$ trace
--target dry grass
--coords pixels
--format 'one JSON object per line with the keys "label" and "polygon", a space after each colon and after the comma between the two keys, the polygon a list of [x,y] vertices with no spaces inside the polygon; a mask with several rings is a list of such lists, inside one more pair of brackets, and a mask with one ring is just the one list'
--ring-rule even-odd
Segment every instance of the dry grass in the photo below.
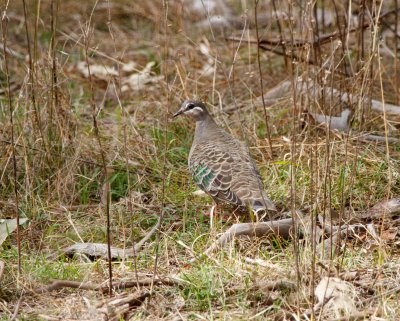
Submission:
{"label": "dry grass", "polygon": [[[315,252],[315,242],[309,235],[288,243],[265,239],[236,241],[210,257],[188,264],[193,255],[202,253],[233,221],[221,222],[211,232],[204,214],[211,200],[192,195],[195,188],[186,167],[194,125],[186,119],[171,123],[170,116],[186,97],[197,96],[209,102],[211,111],[219,123],[249,145],[262,173],[268,193],[282,211],[301,210],[306,218],[315,223],[317,214],[332,216],[342,212],[353,214],[400,194],[400,149],[398,144],[365,142],[356,138],[365,133],[398,138],[400,116],[370,110],[369,98],[396,104],[400,101],[398,87],[397,39],[389,28],[397,30],[396,14],[388,15],[379,25],[379,32],[373,33],[376,23],[371,18],[394,9],[392,2],[366,1],[366,10],[351,1],[352,25],[346,25],[345,16],[349,8],[336,1],[318,2],[318,11],[326,10],[325,20],[317,18],[319,35],[342,30],[343,36],[318,47],[303,46],[294,51],[299,59],[291,63],[291,43],[299,39],[311,42],[318,36],[310,2],[301,2],[302,6],[286,1],[275,1],[279,24],[271,1],[259,1],[259,38],[279,41],[266,51],[260,50],[260,71],[257,61],[257,46],[245,40],[257,38],[254,26],[254,3],[229,1],[231,28],[218,29],[211,16],[205,18],[203,6],[196,14],[190,6],[191,1],[72,1],[27,1],[27,33],[22,2],[14,1],[0,5],[3,14],[9,19],[2,24],[8,51],[7,59],[1,59],[0,134],[0,214],[2,218],[15,218],[16,199],[13,189],[17,183],[19,215],[30,220],[20,230],[22,271],[18,273],[17,239],[14,233],[3,243],[0,258],[6,265],[0,288],[0,320],[9,320],[22,296],[18,312],[19,320],[98,320],[93,305],[108,296],[96,292],[68,289],[42,294],[29,292],[55,278],[100,283],[108,281],[107,259],[91,260],[84,256],[49,258],[49,254],[77,242],[107,243],[105,200],[110,189],[111,245],[129,249],[149,231],[162,211],[164,215],[160,236],[151,239],[137,257],[112,262],[113,280],[135,280],[135,273],[153,273],[156,256],[158,276],[175,276],[183,280],[183,286],[155,286],[150,298],[128,316],[130,320],[224,319],[229,320],[305,320],[317,302],[312,293],[323,276],[353,271],[358,275],[349,281],[355,288],[355,304],[359,311],[370,311],[370,320],[394,320],[399,318],[398,296],[400,282],[397,226],[375,225],[381,237],[378,241],[365,233],[346,242],[346,247],[331,259]],[[271,155],[264,109],[259,97],[284,80],[296,80],[299,75],[313,83],[366,97],[350,106],[352,113],[349,134],[333,131],[313,122],[307,112],[337,115],[348,105],[331,100],[313,99],[292,89],[289,96],[265,107],[272,145]],[[9,108],[7,102],[7,87],[11,92],[17,175],[14,182]],[[286,281],[299,286],[298,290],[269,288],[268,281]],[[360,31],[346,33],[346,26],[353,27],[355,16],[371,25]],[[150,63],[154,63],[142,87],[136,75]],[[323,311],[313,319],[327,320],[338,316]],[[102,152],[107,166],[107,179],[103,179]],[[27,35],[30,41],[32,71],[30,75]],[[272,51],[287,50],[289,59]],[[231,36],[244,39],[240,42],[225,40]],[[98,137],[93,126],[93,114],[97,120]],[[5,62],[9,70],[9,84],[5,76]],[[249,258],[262,260],[252,265]],[[260,72],[264,83],[260,87]],[[285,46],[278,43],[283,37]]]}

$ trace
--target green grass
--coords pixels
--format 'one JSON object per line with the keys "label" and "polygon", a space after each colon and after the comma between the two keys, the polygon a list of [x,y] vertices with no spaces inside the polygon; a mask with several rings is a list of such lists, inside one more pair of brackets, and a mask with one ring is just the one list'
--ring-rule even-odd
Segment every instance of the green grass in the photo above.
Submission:
{"label": "green grass", "polygon": [[[297,283],[294,242],[274,239],[240,239],[193,263],[188,262],[212,244],[232,223],[216,218],[212,230],[205,214],[212,202],[208,196],[201,197],[191,194],[197,189],[188,171],[187,160],[193,137],[194,124],[186,119],[169,119],[182,100],[191,95],[215,99],[215,115],[219,124],[232,124],[232,131],[250,144],[271,199],[285,212],[291,209],[292,169],[294,173],[295,208],[303,212],[305,221],[310,214],[314,217],[328,207],[338,212],[343,206],[351,213],[367,209],[386,198],[400,195],[400,147],[390,144],[388,158],[384,144],[367,144],[356,140],[358,119],[352,125],[355,134],[349,138],[340,133],[331,133],[328,166],[326,150],[327,135],[302,118],[293,120],[300,128],[292,138],[292,98],[267,108],[274,147],[272,158],[268,153],[263,108],[241,110],[229,115],[218,109],[219,98],[224,107],[251,104],[247,99],[261,96],[256,47],[243,42],[241,47],[216,35],[209,43],[211,55],[218,59],[216,75],[203,76],[199,74],[206,57],[199,49],[199,43],[206,45],[211,36],[198,28],[190,15],[180,16],[175,2],[169,2],[168,30],[164,30],[165,8],[147,7],[148,2],[131,3],[125,0],[112,5],[110,9],[115,39],[109,35],[108,10],[103,6],[93,11],[92,26],[89,60],[93,64],[123,68],[117,61],[138,63],[138,69],[152,61],[156,62],[152,73],[164,76],[162,81],[146,83],[144,89],[120,91],[118,83],[124,84],[131,74],[121,71],[121,77],[112,77],[108,80],[93,77],[92,85],[76,68],[78,62],[85,60],[84,47],[58,33],[56,48],[60,100],[50,119],[52,67],[49,57],[50,21],[49,3],[43,3],[38,36],[38,58],[34,83],[37,103],[42,121],[43,136],[52,154],[47,154],[35,119],[27,85],[26,62],[10,60],[12,81],[23,86],[13,90],[15,137],[22,146],[17,148],[17,183],[21,216],[29,218],[29,223],[21,227],[21,275],[17,271],[17,250],[15,232],[0,247],[0,260],[6,262],[6,270],[1,280],[0,301],[1,320],[6,320],[24,290],[24,300],[18,319],[23,320],[40,320],[39,314],[74,319],[68,313],[87,300],[91,306],[107,298],[101,293],[70,289],[35,296],[28,291],[47,284],[52,279],[76,280],[97,283],[105,282],[109,276],[106,259],[91,261],[83,256],[53,258],[51,254],[77,242],[106,242],[106,218],[101,197],[104,184],[99,145],[94,133],[92,114],[92,95],[97,109],[101,141],[110,170],[109,179],[111,198],[111,240],[113,246],[129,249],[155,225],[163,209],[165,214],[158,244],[156,234],[150,238],[134,260],[130,258],[113,262],[114,281],[135,280],[135,268],[141,273],[152,273],[158,254],[158,275],[172,275],[183,280],[180,286],[155,286],[153,297],[135,311],[132,319],[169,320],[180,314],[190,320],[269,320],[292,317],[290,313],[303,312],[311,307],[311,285],[312,255],[309,234],[305,233],[298,247],[301,288],[298,292],[265,290],[258,283],[282,280]],[[316,283],[330,270],[332,275],[339,271],[360,271],[360,279],[354,283],[362,300],[369,300],[359,310],[371,306],[382,312],[382,319],[395,320],[400,314],[396,294],[386,292],[399,284],[397,269],[399,254],[396,245],[389,242],[378,248],[369,234],[361,234],[347,243],[332,262],[317,254],[315,271]],[[3,217],[13,217],[15,204],[10,145],[2,144],[0,162],[0,212]],[[80,25],[93,10],[90,2],[70,2],[62,4],[57,27],[84,42]],[[261,55],[265,91],[291,76],[282,57],[269,53]],[[9,22],[9,46],[23,53],[27,52],[21,21],[12,18]],[[0,122],[4,139],[9,139],[9,113],[6,99],[0,95]],[[383,133],[383,115],[370,113],[365,120],[369,131]],[[396,135],[398,117],[389,115],[391,135]],[[309,64],[295,63],[296,72],[311,71]],[[246,263],[246,258],[262,259],[266,266]],[[14,17],[23,17],[23,12],[12,3]],[[372,295],[361,286],[363,282],[377,291]],[[310,102],[299,101],[299,108],[308,110]],[[232,7],[238,14],[243,8],[237,2]],[[247,3],[248,16],[252,15],[253,3]],[[383,56],[382,62],[388,69],[392,64]],[[291,149],[291,141],[296,138],[296,154]],[[393,80],[384,82],[393,93]],[[278,36],[276,26],[271,25],[274,39]],[[370,70],[360,69],[359,74],[367,76]],[[1,86],[6,87],[4,76],[0,74]],[[328,194],[332,203],[323,203]],[[231,79],[225,77],[232,68]],[[325,49],[323,55],[327,57],[331,54]]]}

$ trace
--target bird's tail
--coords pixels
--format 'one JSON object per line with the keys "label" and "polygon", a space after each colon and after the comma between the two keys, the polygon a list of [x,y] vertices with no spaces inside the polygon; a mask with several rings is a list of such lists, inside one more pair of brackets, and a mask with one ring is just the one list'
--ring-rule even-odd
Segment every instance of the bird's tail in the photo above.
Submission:
{"label": "bird's tail", "polygon": [[276,207],[274,204],[264,192],[260,198],[253,201],[252,208],[254,212],[262,211],[266,210],[271,211],[277,211]]}

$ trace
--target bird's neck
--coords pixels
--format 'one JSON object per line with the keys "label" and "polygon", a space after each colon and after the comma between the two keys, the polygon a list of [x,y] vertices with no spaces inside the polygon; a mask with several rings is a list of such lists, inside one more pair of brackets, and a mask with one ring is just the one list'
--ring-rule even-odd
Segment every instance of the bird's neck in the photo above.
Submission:
{"label": "bird's neck", "polygon": [[209,114],[205,118],[200,120],[196,121],[195,135],[195,139],[197,137],[203,137],[203,134],[208,133],[208,134],[212,134],[214,132],[218,131],[218,126]]}

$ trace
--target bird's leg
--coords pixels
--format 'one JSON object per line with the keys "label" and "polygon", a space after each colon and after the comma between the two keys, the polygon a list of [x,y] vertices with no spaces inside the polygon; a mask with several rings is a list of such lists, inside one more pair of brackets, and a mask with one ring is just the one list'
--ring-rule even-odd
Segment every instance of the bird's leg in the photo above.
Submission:
{"label": "bird's leg", "polygon": [[214,203],[210,211],[210,228],[213,228],[214,214],[216,214],[217,205],[218,204]]}

